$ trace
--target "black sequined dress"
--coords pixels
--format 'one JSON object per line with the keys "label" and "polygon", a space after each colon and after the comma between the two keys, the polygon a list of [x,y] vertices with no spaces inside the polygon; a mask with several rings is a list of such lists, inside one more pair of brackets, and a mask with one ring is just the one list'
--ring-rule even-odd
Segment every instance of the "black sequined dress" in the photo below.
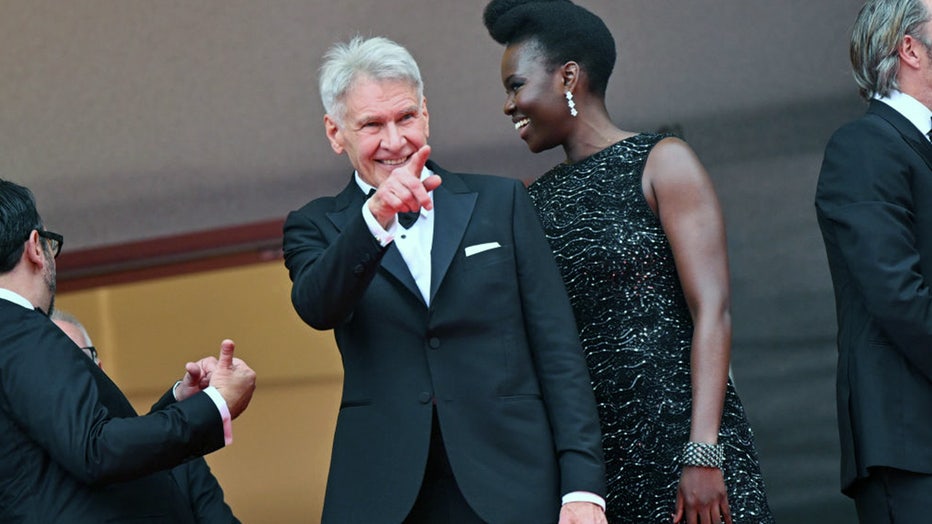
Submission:
{"label": "black sequined dress", "polygon": [[[612,524],[670,523],[681,470],[679,463],[684,443],[689,439],[691,404],[690,363],[692,323],[666,235],[643,195],[641,175],[650,150],[664,135],[640,134],[617,143],[577,163],[558,165],[528,187],[567,287],[585,352],[599,409],[608,479],[608,521]],[[731,380],[727,388],[719,440],[725,447],[724,475],[734,524],[753,524],[774,522],[767,502],[752,433]]]}

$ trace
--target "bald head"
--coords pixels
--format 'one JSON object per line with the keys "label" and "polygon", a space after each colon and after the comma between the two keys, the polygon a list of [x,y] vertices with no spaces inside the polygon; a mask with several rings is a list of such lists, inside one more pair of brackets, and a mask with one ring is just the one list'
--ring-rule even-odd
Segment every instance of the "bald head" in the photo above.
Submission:
{"label": "bald head", "polygon": [[66,312],[55,309],[50,317],[54,323],[90,358],[99,366],[102,367],[91,340],[84,326],[72,315]]}

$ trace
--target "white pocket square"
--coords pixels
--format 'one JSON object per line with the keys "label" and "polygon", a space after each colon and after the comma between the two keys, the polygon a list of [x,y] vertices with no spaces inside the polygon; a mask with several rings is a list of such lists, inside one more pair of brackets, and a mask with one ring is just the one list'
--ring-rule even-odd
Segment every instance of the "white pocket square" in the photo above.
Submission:
{"label": "white pocket square", "polygon": [[465,248],[465,256],[467,257],[486,251],[493,249],[499,248],[502,246],[497,242],[488,242],[490,243],[485,243],[469,246]]}

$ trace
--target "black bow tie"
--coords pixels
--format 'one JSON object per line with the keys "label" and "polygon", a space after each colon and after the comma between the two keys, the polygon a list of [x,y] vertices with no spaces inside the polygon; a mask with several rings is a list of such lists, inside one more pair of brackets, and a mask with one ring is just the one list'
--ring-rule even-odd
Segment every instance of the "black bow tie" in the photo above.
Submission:
{"label": "black bow tie", "polygon": [[[420,215],[419,211],[415,212],[401,212],[397,213],[397,219],[400,225],[406,229],[409,229],[417,220]],[[375,193],[377,189],[371,188],[368,193],[367,198],[371,198]]]}
{"label": "black bow tie", "polygon": [[416,221],[420,215],[420,212],[397,212],[397,218],[400,225],[406,229],[410,228]]}

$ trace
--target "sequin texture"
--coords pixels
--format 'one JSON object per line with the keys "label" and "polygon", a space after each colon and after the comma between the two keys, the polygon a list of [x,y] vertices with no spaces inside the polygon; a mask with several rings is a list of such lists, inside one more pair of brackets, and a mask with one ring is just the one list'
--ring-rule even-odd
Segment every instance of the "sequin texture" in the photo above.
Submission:
{"label": "sequin texture", "polygon": [[[692,322],[675,267],[672,251],[659,221],[644,198],[641,176],[649,151],[664,135],[640,134],[617,143],[577,163],[558,165],[529,186],[529,191],[567,287],[591,375],[601,421],[608,482],[608,521],[614,524],[670,523],[681,471],[680,460],[684,443],[688,441],[691,404],[690,357]],[[726,447],[723,469],[734,524],[772,523],[751,430],[733,384],[729,379],[719,440]]]}

